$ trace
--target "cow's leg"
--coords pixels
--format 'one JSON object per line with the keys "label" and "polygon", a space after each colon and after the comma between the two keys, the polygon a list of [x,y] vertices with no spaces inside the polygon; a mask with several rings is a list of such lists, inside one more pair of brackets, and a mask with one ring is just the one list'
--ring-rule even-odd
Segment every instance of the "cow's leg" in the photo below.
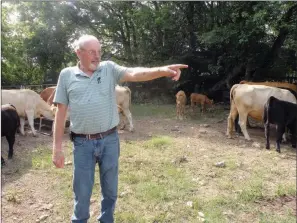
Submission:
{"label": "cow's leg", "polygon": [[35,135],[36,137],[36,132],[34,126],[34,110],[26,110],[26,113],[28,120],[30,126],[34,137]]}
{"label": "cow's leg", "polygon": [[122,114],[122,111],[119,116],[120,116],[120,118],[119,129],[122,130],[125,128],[126,121],[126,117]]}
{"label": "cow's leg", "polygon": [[3,157],[1,155],[1,166],[5,165],[5,161]]}
{"label": "cow's leg", "polygon": [[290,125],[288,125],[289,130],[290,128],[291,136],[291,143],[293,148],[296,148],[297,134],[297,119],[294,123],[293,121]]}
{"label": "cow's leg", "polygon": [[276,151],[280,153],[281,152],[280,149],[280,144],[282,139],[282,135],[283,135],[285,131],[285,127],[286,126],[282,125],[277,124],[276,127],[277,133],[276,148],[277,146]]}
{"label": "cow's leg", "polygon": [[184,107],[185,106],[181,105],[180,110],[180,120],[183,120],[184,116]]}
{"label": "cow's leg", "polygon": [[129,131],[132,132],[134,131],[134,127],[132,121],[132,115],[129,109],[123,109],[123,112],[127,119],[128,119],[129,123]]}
{"label": "cow's leg", "polygon": [[228,138],[232,138],[232,134],[234,121],[235,120],[237,115],[238,115],[238,111],[234,103],[232,103],[231,106],[230,112],[228,118],[227,130],[226,134]]}
{"label": "cow's leg", "polygon": [[25,119],[22,117],[20,117],[20,128],[19,128],[21,135],[23,135],[24,137],[25,133],[24,128],[25,123]]}
{"label": "cow's leg", "polygon": [[194,111],[195,102],[191,100],[191,108],[192,114]]}
{"label": "cow's leg", "polygon": [[242,136],[242,132],[238,122],[239,122],[239,114],[237,114],[237,115],[234,122],[235,129],[236,133],[241,134]]}
{"label": "cow's leg", "polygon": [[13,147],[15,140],[15,135],[13,134],[6,136],[7,142],[8,140],[9,148],[8,155],[8,159],[11,159],[13,156]]}
{"label": "cow's leg", "polygon": [[246,123],[248,114],[244,111],[239,112],[240,115],[239,116],[239,124],[246,140],[251,140],[246,128]]}
{"label": "cow's leg", "polygon": [[265,131],[266,145],[266,149],[270,149],[270,144],[269,140],[270,134],[270,126],[269,122],[266,122],[264,125]]}
{"label": "cow's leg", "polygon": [[176,106],[176,119],[179,119],[179,107],[177,103]]}

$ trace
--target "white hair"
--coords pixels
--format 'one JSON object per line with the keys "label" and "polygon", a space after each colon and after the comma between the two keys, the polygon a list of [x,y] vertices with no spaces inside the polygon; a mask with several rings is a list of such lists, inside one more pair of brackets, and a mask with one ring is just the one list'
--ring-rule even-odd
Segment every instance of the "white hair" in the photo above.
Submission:
{"label": "white hair", "polygon": [[99,42],[99,41],[95,36],[91,35],[84,35],[82,36],[77,40],[74,41],[73,46],[74,50],[76,51],[81,48],[83,48],[84,44],[88,41],[93,40],[95,40]]}

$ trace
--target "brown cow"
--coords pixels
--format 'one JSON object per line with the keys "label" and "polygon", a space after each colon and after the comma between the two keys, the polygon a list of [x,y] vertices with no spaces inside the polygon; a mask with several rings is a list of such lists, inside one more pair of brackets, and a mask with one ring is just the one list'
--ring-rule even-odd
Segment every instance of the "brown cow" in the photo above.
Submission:
{"label": "brown cow", "polygon": [[183,119],[185,115],[185,111],[186,99],[187,101],[186,95],[184,91],[180,90],[176,95],[176,118],[179,118],[180,120],[184,120]]}
{"label": "brown cow", "polygon": [[55,93],[56,86],[52,86],[52,87],[45,88],[40,94],[40,97],[46,102],[50,105],[54,104],[53,103],[53,100]]}
{"label": "brown cow", "polygon": [[191,105],[192,111],[194,111],[194,108],[197,103],[201,105],[201,110],[203,113],[206,109],[206,104],[211,105],[213,105],[213,100],[210,100],[207,96],[202,94],[193,93],[190,95]]}

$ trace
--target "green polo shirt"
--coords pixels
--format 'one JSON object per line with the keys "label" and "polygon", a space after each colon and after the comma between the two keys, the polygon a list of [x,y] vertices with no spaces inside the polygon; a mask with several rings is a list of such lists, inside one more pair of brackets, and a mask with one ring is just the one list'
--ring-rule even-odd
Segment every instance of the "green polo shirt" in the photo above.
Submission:
{"label": "green polo shirt", "polygon": [[91,77],[80,70],[78,66],[65,68],[61,72],[59,76],[55,95],[54,99],[54,103],[60,103],[68,106],[70,114],[70,130],[75,133],[88,134],[92,134],[106,131],[118,125],[119,121],[119,117],[116,102],[115,87],[123,76],[127,68],[119,65],[111,61],[102,61]]}

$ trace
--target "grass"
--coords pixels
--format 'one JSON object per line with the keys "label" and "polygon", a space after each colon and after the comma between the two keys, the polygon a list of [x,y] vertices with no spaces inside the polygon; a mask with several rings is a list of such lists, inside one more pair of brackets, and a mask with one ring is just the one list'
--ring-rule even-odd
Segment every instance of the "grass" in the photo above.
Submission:
{"label": "grass", "polygon": [[[169,222],[199,222],[199,218],[199,212],[203,213],[204,217],[200,217],[205,222],[213,223],[236,222],[259,222],[264,223],[283,222],[290,223],[296,222],[293,209],[289,207],[282,207],[280,211],[274,207],[273,203],[267,204],[263,210],[262,202],[277,199],[283,196],[296,196],[296,174],[293,169],[288,168],[294,161],[283,159],[276,153],[258,149],[249,150],[226,144],[222,142],[219,146],[205,143],[208,139],[206,134],[202,138],[175,136],[168,134],[159,134],[155,133],[150,138],[139,140],[121,140],[121,151],[119,173],[119,193],[115,215],[116,222],[126,223]],[[47,145],[39,145],[32,153],[32,164],[31,169],[37,176],[45,172],[46,180],[50,182],[49,189],[46,193],[57,201],[53,215],[61,217],[66,223],[69,219],[73,209],[72,178],[72,165],[67,166],[63,169],[54,169],[51,158],[51,144]],[[156,106],[147,104],[145,105],[133,105],[133,116],[137,119],[160,119],[164,118],[171,119],[175,118],[175,105],[162,105]],[[192,124],[203,123],[215,123],[226,116],[226,112],[221,107],[208,114],[191,116],[183,122]],[[90,217],[90,222],[95,222],[99,213],[100,193],[99,170],[97,165],[95,181],[92,197],[95,201],[91,205],[91,210],[95,213]],[[4,197],[10,205],[19,202],[25,195],[21,192],[14,190],[8,186]],[[66,160],[72,160],[72,151],[70,142],[66,147]],[[214,163],[225,160],[226,167],[222,168],[215,167]],[[187,162],[175,162],[176,158],[187,156]],[[196,142],[197,146],[193,146],[192,142]],[[156,120],[155,125],[161,125]],[[185,145],[191,146],[185,149]]]}

